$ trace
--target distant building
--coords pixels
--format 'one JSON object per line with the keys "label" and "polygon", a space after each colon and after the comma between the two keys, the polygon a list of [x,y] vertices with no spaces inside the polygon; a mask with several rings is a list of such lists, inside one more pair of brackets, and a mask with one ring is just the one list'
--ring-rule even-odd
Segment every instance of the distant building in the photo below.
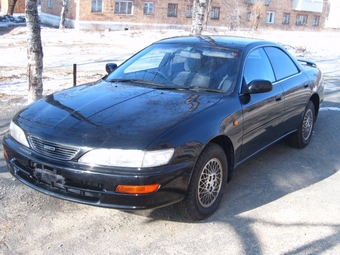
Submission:
{"label": "distant building", "polygon": [[[83,29],[107,29],[114,30],[144,28],[167,28],[190,29],[192,13],[192,0],[170,0],[166,1],[158,0],[68,0],[66,19],[67,18],[66,26]],[[219,29],[242,29],[253,28],[254,26],[270,28],[290,30],[309,29],[317,29],[324,28],[329,8],[327,0],[217,0],[212,0],[207,21],[208,28]],[[44,24],[58,26],[62,0],[41,0],[41,19]]]}

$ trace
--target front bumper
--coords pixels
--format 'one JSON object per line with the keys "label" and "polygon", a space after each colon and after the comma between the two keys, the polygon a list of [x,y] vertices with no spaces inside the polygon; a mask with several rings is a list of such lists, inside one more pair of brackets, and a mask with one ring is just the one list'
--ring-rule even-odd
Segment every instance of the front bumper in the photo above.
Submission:
{"label": "front bumper", "polygon": [[[61,161],[49,159],[37,154],[32,150],[18,143],[6,134],[3,139],[3,145],[5,153],[5,157],[10,173],[20,181],[30,187],[41,192],[51,196],[75,202],[92,205],[126,210],[147,209],[161,207],[179,202],[184,199],[187,191],[190,176],[193,165],[192,161],[180,164],[140,170],[132,169],[101,168],[82,165],[74,161]],[[139,195],[133,194],[122,194],[114,191],[118,185],[145,185],[159,183],[160,187],[155,193]]]}

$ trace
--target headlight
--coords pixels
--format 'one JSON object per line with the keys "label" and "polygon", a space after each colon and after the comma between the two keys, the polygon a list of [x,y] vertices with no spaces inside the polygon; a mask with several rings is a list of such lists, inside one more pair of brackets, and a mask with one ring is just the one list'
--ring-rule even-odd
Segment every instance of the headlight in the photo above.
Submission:
{"label": "headlight", "polygon": [[154,167],[158,166],[165,165],[169,162],[172,157],[174,153],[174,148],[169,149],[153,151],[130,150],[112,149],[96,149],[88,152],[79,159],[79,162],[94,165],[101,165],[123,167],[133,167],[137,168],[146,167]]}
{"label": "headlight", "polygon": [[29,147],[28,140],[27,142],[26,136],[23,130],[12,121],[11,120],[10,127],[10,135],[16,140],[20,143],[28,147]]}

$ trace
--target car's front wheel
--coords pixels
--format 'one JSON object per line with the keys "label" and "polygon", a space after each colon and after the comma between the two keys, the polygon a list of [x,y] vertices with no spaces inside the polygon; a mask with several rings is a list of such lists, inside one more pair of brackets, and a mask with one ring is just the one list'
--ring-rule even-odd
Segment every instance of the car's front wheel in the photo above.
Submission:
{"label": "car's front wheel", "polygon": [[315,118],[315,110],[314,105],[310,100],[305,110],[302,121],[298,130],[294,133],[289,136],[289,141],[292,147],[299,148],[301,149],[306,147],[309,143],[311,139],[314,126]]}
{"label": "car's front wheel", "polygon": [[212,143],[207,146],[200,155],[194,168],[187,196],[179,205],[179,207],[183,215],[194,220],[201,220],[213,214],[217,209],[220,203],[227,180],[228,170],[227,158],[222,148],[218,145]]}

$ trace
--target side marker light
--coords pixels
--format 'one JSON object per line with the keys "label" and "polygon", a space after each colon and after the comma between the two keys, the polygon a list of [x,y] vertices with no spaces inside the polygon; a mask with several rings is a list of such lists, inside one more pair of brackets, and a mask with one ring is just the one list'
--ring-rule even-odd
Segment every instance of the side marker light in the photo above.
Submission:
{"label": "side marker light", "polygon": [[4,150],[4,155],[8,160],[9,156],[6,150]]}

